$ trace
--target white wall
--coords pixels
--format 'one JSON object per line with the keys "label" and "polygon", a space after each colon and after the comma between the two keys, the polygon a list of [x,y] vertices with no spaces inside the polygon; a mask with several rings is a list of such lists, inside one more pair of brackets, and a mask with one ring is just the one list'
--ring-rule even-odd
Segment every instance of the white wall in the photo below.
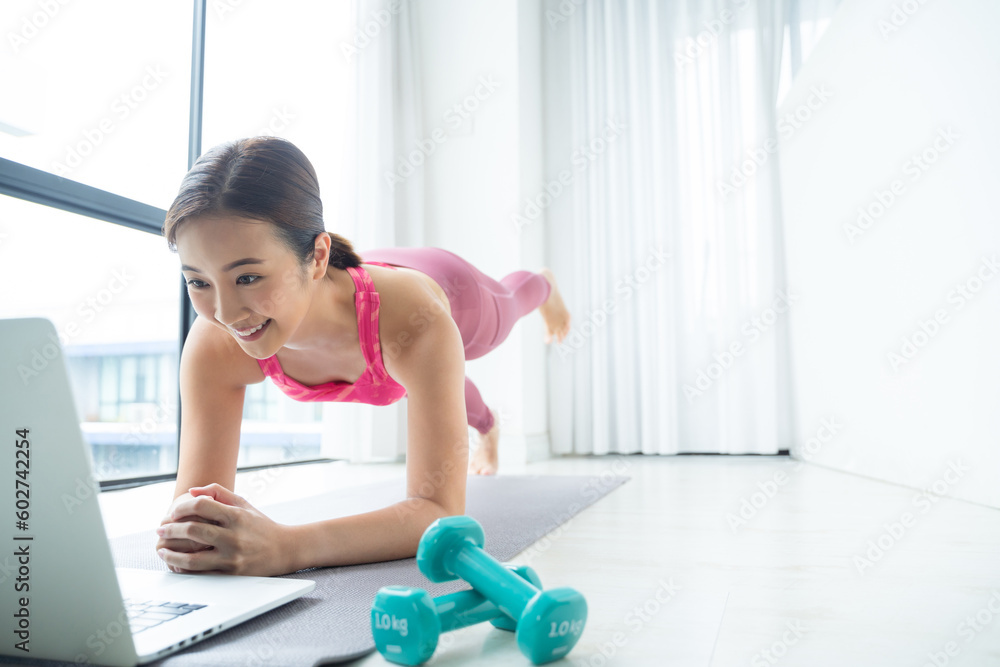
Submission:
{"label": "white wall", "polygon": [[[805,121],[782,142],[781,161],[790,289],[801,298],[790,319],[797,416],[798,455],[828,466],[1000,508],[1000,385],[998,381],[1000,314],[1000,236],[996,208],[1000,138],[996,118],[1000,102],[1000,52],[992,28],[1000,22],[1000,5],[992,0],[929,2],[886,0],[845,0],[780,109],[779,118],[797,111]],[[809,96],[824,88],[830,98],[808,109]],[[874,218],[859,220],[858,208],[870,209]],[[823,419],[836,424],[824,430]]]}
{"label": "white wall", "polygon": [[[538,270],[545,265],[542,227],[518,234],[510,217],[541,180],[540,6],[534,1],[494,2],[487,0],[423,0],[416,6],[422,81],[422,108],[425,137],[439,127],[449,136],[425,162],[425,245],[443,247],[464,257],[496,280],[516,270]],[[540,315],[536,312],[518,322],[507,341],[487,356],[467,363],[466,370],[490,407],[503,413],[501,467],[509,470],[515,464],[548,456],[544,328]],[[467,99],[471,119],[456,130],[449,124],[446,113]],[[483,81],[496,88],[489,92]]]}

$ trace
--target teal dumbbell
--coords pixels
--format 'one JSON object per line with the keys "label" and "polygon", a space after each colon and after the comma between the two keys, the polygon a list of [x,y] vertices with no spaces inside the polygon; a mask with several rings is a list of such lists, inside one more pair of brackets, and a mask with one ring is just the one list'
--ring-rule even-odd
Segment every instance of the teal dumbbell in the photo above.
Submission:
{"label": "teal dumbbell", "polygon": [[511,572],[483,550],[484,536],[481,526],[468,516],[454,516],[438,519],[428,527],[420,541],[417,556],[418,567],[427,578],[436,583],[462,578],[509,617],[517,620],[516,637],[521,652],[537,665],[562,658],[568,654],[579,639],[586,623],[587,607],[585,598],[572,588],[561,588],[543,591]]}
{"label": "teal dumbbell", "polygon": [[[488,621],[500,629],[515,631],[516,625],[513,620],[499,611],[494,604],[475,591],[467,590],[432,599],[423,589],[398,586],[390,586],[381,588],[372,604],[372,630],[377,650],[389,661],[407,665],[418,665],[429,660],[435,651],[441,633]],[[541,587],[541,583],[533,569],[527,566],[506,566],[514,573],[537,587]]]}

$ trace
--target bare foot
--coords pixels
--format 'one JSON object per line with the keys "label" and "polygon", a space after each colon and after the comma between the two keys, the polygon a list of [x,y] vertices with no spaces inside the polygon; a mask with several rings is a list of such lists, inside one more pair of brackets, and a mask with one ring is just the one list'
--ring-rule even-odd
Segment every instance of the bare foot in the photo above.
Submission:
{"label": "bare foot", "polygon": [[487,434],[479,434],[479,445],[471,456],[469,464],[469,474],[494,475],[498,469],[498,444],[500,428],[500,421],[496,411],[490,410],[494,418],[494,425]]}
{"label": "bare foot", "polygon": [[545,276],[551,286],[551,292],[546,302],[539,307],[539,311],[542,315],[545,322],[547,331],[545,341],[548,345],[555,338],[561,343],[570,331],[571,316],[563,301],[553,273],[547,267],[538,272]]}

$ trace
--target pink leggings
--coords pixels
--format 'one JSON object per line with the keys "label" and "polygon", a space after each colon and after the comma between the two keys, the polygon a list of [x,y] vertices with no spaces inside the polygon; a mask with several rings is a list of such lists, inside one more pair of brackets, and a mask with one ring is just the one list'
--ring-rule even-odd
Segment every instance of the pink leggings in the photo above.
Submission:
{"label": "pink leggings", "polygon": [[[497,281],[482,273],[471,264],[452,252],[440,248],[424,247],[420,248],[390,248],[374,249],[358,253],[367,261],[376,261],[417,270],[431,277],[445,292],[449,300],[453,318],[457,324],[463,340],[466,360],[479,358],[498,346],[506,339],[517,320],[536,309],[548,299],[551,286],[543,274],[526,271],[516,271]],[[484,435],[492,428],[494,419],[473,382],[466,376],[465,390],[468,424]]]}

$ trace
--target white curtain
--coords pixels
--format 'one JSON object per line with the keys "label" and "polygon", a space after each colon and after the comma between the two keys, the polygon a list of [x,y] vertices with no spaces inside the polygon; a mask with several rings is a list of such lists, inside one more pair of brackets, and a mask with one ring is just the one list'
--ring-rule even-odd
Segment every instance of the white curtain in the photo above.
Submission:
{"label": "white curtain", "polygon": [[413,0],[355,0],[355,47],[342,52],[355,63],[355,98],[348,118],[342,205],[338,218],[339,230],[359,249],[389,246],[421,246],[424,239],[423,169],[412,168],[410,155],[421,137],[420,66],[417,24]]}
{"label": "white curtain", "polygon": [[[348,118],[341,211],[327,213],[327,228],[348,238],[358,251],[379,247],[424,246],[424,173],[411,155],[422,133],[419,40],[413,0],[354,0],[355,29],[353,43],[341,47],[341,52],[354,63],[355,95]],[[406,439],[406,398],[392,406],[382,407],[345,403],[323,404],[323,452],[328,456],[358,461],[393,460],[404,452]]]}
{"label": "white curtain", "polygon": [[564,174],[565,193],[550,196],[545,213],[549,261],[564,288],[573,319],[573,333],[550,354],[552,440],[554,453],[665,453],[702,452],[771,454],[790,447],[793,412],[787,345],[787,311],[796,305],[784,282],[777,141],[782,128],[776,114],[785,53],[786,25],[794,19],[786,41],[795,43],[795,69],[803,58],[803,40],[797,22],[830,13],[836,1],[757,0],[617,1],[584,0],[576,2],[544,1],[545,172],[549,184]]}

